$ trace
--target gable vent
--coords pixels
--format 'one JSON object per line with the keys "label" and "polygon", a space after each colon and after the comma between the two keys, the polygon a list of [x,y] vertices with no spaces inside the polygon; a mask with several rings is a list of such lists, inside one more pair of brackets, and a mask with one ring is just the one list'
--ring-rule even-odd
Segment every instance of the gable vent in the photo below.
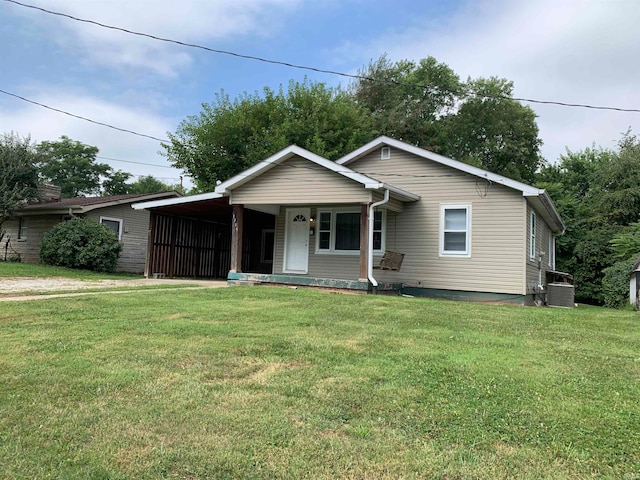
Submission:
{"label": "gable vent", "polygon": [[384,160],[390,159],[390,147],[382,147],[381,150],[381,159]]}

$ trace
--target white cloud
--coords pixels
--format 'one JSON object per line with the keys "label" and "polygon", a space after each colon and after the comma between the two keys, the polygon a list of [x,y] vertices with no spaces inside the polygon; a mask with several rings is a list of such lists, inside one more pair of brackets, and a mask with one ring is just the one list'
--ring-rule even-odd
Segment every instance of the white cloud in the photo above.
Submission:
{"label": "white cloud", "polygon": [[[293,8],[300,0],[235,0],[231,2],[223,0],[145,0],[105,0],[100,2],[81,0],[38,0],[35,4],[40,7],[81,18],[157,36],[188,42],[219,41],[236,36],[250,35],[267,35],[282,24],[281,14]],[[193,53],[182,47],[103,28],[61,17],[22,11],[17,13],[25,15],[48,31],[51,38],[65,49],[81,56],[85,61],[102,66],[113,66],[139,70],[146,69],[164,76],[175,76],[178,70],[190,64]]]}
{"label": "white cloud", "polygon": [[[98,158],[97,162],[110,164],[114,170],[122,170],[140,175],[152,175],[168,183],[178,183],[181,171],[170,167],[166,159],[158,153],[161,149],[160,142],[97,125],[34,105],[23,103],[16,99],[3,98],[0,107],[0,131],[5,132],[13,131],[23,136],[30,135],[33,142],[48,140],[54,141],[65,135],[74,140],[100,148],[99,156],[122,160],[152,164],[157,166],[143,165]],[[63,110],[98,121],[160,138],[166,138],[166,132],[176,129],[172,120],[139,110],[118,105],[81,93],[55,90],[43,91],[41,86],[36,93],[34,87],[26,88],[30,99],[53,107],[62,106]]]}
{"label": "white cloud", "polygon": [[[376,57],[386,51],[394,61],[402,58],[419,59],[430,55],[452,67],[462,77],[497,76],[514,80],[516,97],[640,109],[640,61],[640,30],[636,22],[640,16],[640,2],[626,1],[582,1],[578,0],[496,1],[486,0],[481,2],[469,2],[448,19],[416,20],[415,24],[400,32],[388,33],[360,48],[360,57]],[[609,148],[630,125],[640,134],[640,113],[620,113],[530,104],[537,113],[541,137],[544,141],[543,156],[554,161],[566,148],[578,150],[595,143]]]}

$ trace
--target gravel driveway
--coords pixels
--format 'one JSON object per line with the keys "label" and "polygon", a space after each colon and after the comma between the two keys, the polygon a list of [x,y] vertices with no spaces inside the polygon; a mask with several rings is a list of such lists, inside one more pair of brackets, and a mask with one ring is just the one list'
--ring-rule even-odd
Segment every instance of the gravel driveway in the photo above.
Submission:
{"label": "gravel driveway", "polygon": [[181,285],[189,285],[195,288],[216,288],[228,286],[226,281],[214,281],[179,279],[139,279],[87,281],[58,277],[36,278],[12,277],[0,278],[0,300],[20,300],[36,298],[45,298],[49,296],[40,294],[35,297],[27,293],[50,292],[54,295],[56,291],[78,291],[78,293],[69,293],[59,294],[55,296],[71,296],[81,294],[88,294],[88,292],[81,293],[84,289],[107,289],[133,287],[160,285],[164,286]]}

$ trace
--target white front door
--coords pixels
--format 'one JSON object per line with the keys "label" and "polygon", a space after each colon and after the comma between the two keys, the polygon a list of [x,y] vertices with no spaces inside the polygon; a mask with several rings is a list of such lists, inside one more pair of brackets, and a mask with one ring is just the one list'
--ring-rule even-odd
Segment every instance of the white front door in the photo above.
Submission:
{"label": "white front door", "polygon": [[293,208],[286,211],[285,242],[283,271],[286,273],[299,273],[306,274],[308,270],[309,232],[309,225],[310,209],[306,208]]}

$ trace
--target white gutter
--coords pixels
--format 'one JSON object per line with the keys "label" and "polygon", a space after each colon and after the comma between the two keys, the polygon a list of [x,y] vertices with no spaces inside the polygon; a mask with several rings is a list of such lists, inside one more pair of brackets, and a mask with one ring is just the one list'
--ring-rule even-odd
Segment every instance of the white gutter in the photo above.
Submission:
{"label": "white gutter", "polygon": [[389,201],[390,194],[390,190],[386,188],[383,200],[373,203],[369,207],[369,212],[368,247],[368,279],[371,283],[374,288],[377,288],[378,284],[377,280],[373,276],[373,243],[374,213],[374,209],[379,206],[385,204]]}

